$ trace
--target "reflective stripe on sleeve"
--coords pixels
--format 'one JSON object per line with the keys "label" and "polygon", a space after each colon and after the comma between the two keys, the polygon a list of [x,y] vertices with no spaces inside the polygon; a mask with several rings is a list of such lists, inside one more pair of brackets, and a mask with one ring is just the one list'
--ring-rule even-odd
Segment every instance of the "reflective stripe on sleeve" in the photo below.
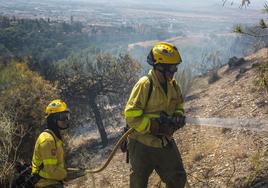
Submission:
{"label": "reflective stripe on sleeve", "polygon": [[127,111],[125,112],[125,116],[126,118],[133,117],[137,117],[142,115],[143,111],[141,110],[130,110],[132,111]]}
{"label": "reflective stripe on sleeve", "polygon": [[149,124],[151,118],[157,118],[160,116],[157,114],[145,114],[143,119],[140,125],[136,128],[134,129],[138,132],[140,132],[144,131]]}
{"label": "reflective stripe on sleeve", "polygon": [[43,164],[46,165],[56,165],[58,161],[57,159],[45,159],[44,161],[43,159]]}
{"label": "reflective stripe on sleeve", "polygon": [[145,116],[142,121],[140,125],[136,128],[134,129],[138,132],[141,132],[146,129],[147,125],[149,124],[150,118]]}

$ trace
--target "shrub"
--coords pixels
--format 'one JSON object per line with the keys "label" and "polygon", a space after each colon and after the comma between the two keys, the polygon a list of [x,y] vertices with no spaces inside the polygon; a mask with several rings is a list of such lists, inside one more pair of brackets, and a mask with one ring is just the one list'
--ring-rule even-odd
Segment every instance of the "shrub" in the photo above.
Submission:
{"label": "shrub", "polygon": [[[0,112],[6,114],[5,116],[0,116],[0,120],[1,124],[0,129],[0,134],[5,136],[1,139],[4,139],[3,143],[8,143],[4,144],[9,148],[0,148],[6,150],[10,150],[8,158],[2,154],[1,157],[0,166],[15,161],[18,157],[28,162],[31,160],[32,151],[34,147],[34,143],[37,133],[39,133],[44,120],[44,109],[48,102],[55,98],[58,98],[58,93],[57,88],[37,74],[37,73],[31,71],[25,62],[19,62],[13,61],[6,64],[0,64]],[[7,114],[10,119],[5,119]],[[12,147],[16,145],[16,148]]]}
{"label": "shrub", "polygon": [[218,74],[218,70],[215,69],[208,72],[208,83],[211,84],[219,80],[220,78],[220,76]]}
{"label": "shrub", "polygon": [[13,61],[13,62],[1,67],[0,74],[0,99],[1,97],[0,108],[9,113],[16,115],[15,121],[26,126],[34,126],[34,130],[35,129],[41,126],[44,115],[44,109],[46,104],[51,100],[58,97],[58,92],[55,86],[52,86],[50,82],[46,81],[40,76],[36,73],[31,71],[25,63],[18,63]]}
{"label": "shrub", "polygon": [[228,65],[230,69],[235,68],[241,66],[244,62],[245,64],[245,59],[243,58],[238,58],[235,56],[231,58],[230,58],[228,62]]}

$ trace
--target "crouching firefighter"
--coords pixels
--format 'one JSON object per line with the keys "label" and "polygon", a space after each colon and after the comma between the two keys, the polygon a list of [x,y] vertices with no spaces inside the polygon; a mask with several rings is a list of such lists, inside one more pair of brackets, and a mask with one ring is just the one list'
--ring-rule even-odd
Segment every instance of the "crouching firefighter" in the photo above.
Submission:
{"label": "crouching firefighter", "polygon": [[68,128],[67,122],[70,116],[70,112],[65,102],[58,100],[54,100],[47,105],[45,112],[46,112],[47,126],[45,130],[40,134],[36,141],[33,155],[32,160],[32,174],[37,177],[37,181],[34,187],[59,188],[63,188],[63,182],[62,182],[67,175],[67,171],[64,165],[64,156],[63,143],[61,137],[61,130]]}
{"label": "crouching firefighter", "polygon": [[186,173],[184,169],[181,157],[173,137],[174,132],[185,125],[185,120],[182,95],[179,87],[177,83],[173,78],[178,66],[181,62],[181,58],[179,52],[175,46],[169,43],[161,42],[154,46],[147,57],[147,62],[153,67],[146,76],[141,77],[133,88],[131,94],[124,111],[128,126],[136,130],[128,136],[128,143],[129,157],[131,166],[130,183],[130,188],[146,188],[148,183],[148,178],[154,169],[168,188],[183,188],[186,183]]}

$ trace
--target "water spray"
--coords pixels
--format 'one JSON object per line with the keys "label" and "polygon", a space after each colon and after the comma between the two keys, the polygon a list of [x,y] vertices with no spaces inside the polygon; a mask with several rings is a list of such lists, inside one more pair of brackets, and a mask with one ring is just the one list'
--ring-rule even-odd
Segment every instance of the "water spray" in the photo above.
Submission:
{"label": "water spray", "polygon": [[236,118],[205,118],[191,117],[187,117],[186,119],[186,123],[191,125],[195,125],[206,126],[224,128],[233,129],[237,129],[248,130],[256,132],[268,132],[268,117],[267,119],[253,118],[242,119]]}

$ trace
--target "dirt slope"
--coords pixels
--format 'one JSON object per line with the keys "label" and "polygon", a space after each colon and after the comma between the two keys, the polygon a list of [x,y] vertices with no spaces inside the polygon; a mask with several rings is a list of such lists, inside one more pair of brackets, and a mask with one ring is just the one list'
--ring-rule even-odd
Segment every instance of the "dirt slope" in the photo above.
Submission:
{"label": "dirt slope", "polygon": [[[243,130],[234,130],[192,125],[187,125],[184,129],[178,131],[174,136],[183,158],[188,175],[188,179],[191,187],[242,187],[248,184],[258,177],[265,177],[268,164],[268,133],[264,132],[254,132]],[[197,117],[216,117],[261,118],[268,119],[268,98],[264,91],[258,89],[255,82],[257,74],[255,65],[268,59],[268,49],[262,49],[256,53],[245,58],[246,62],[240,66],[230,70],[227,65],[218,70],[220,79],[212,84],[207,84],[208,76],[198,77],[193,92],[188,96],[185,104],[187,115]],[[129,176],[130,170],[129,165],[125,163],[125,156],[119,151],[105,171],[95,175],[78,179],[69,183],[67,187],[126,188],[128,187]],[[102,163],[112,148],[112,144],[104,150],[100,149],[93,151],[87,146],[70,159],[73,164],[82,163],[93,167]],[[153,188],[158,187],[165,187],[158,177],[155,173],[150,177],[149,187]]]}

